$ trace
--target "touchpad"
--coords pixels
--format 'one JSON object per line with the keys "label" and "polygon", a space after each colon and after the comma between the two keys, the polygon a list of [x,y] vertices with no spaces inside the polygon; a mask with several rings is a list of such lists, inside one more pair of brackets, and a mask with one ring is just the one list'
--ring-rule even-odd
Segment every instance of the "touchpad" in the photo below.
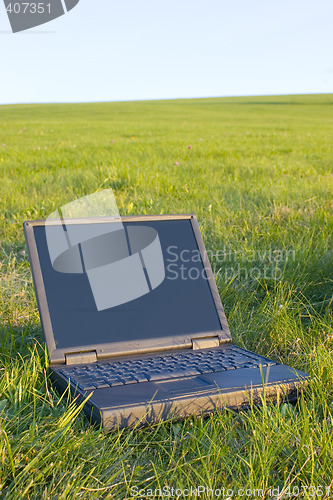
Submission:
{"label": "touchpad", "polygon": [[214,387],[213,385],[198,377],[190,377],[188,378],[174,380],[154,382],[159,386],[173,394],[184,392],[184,393],[197,392],[204,390],[208,390]]}

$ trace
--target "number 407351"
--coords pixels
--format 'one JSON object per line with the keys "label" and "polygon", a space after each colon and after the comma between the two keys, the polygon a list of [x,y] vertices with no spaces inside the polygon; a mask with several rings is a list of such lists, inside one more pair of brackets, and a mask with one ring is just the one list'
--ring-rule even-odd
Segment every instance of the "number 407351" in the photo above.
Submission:
{"label": "number 407351", "polygon": [[51,4],[49,3],[47,4],[43,2],[42,3],[38,3],[24,2],[20,3],[16,2],[17,3],[9,3],[6,9],[8,13],[21,14],[36,14],[51,13]]}

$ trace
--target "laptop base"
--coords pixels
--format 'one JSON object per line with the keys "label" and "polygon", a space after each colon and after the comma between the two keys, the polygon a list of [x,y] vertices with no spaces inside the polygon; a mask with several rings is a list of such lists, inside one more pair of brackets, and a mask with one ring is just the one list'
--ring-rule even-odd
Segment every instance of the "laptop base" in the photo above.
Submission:
{"label": "laptop base", "polygon": [[[205,374],[168,380],[145,382],[106,388],[102,388],[84,392],[70,383],[71,396],[77,397],[79,401],[83,401],[90,395],[85,404],[84,411],[90,417],[91,421],[105,428],[112,429],[122,428],[135,425],[142,426],[168,419],[182,419],[194,414],[205,414],[226,407],[233,409],[248,407],[252,404],[260,404],[263,397],[267,400],[286,399],[293,402],[296,398],[298,393],[308,378],[307,374],[281,364],[276,364],[258,368],[243,368]],[[68,380],[54,367],[51,372],[51,379],[61,393],[68,387]]]}

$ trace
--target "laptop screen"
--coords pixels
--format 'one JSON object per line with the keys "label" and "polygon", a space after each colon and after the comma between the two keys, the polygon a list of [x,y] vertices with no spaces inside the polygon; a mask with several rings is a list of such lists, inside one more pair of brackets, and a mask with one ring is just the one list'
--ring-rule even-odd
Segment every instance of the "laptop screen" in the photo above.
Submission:
{"label": "laptop screen", "polygon": [[[35,226],[33,230],[37,247],[56,348],[68,348],[86,345],[149,339],[154,339],[170,336],[222,330],[221,326],[190,220],[166,220],[122,222],[116,231],[114,223],[71,224],[67,226]],[[68,243],[67,251],[62,248],[60,242],[62,238]],[[81,232],[88,227],[89,238]]]}

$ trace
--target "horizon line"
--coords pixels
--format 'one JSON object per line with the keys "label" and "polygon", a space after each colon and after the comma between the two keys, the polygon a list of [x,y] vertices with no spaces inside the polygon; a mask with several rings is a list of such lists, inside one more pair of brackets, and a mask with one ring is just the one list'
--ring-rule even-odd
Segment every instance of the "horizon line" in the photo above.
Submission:
{"label": "horizon line", "polygon": [[103,100],[72,101],[42,101],[18,102],[0,103],[0,106],[29,105],[48,104],[94,104],[113,103],[128,102],[126,103],[135,102],[173,101],[184,100],[194,100],[217,99],[222,99],[243,97],[247,98],[254,97],[286,97],[324,95],[333,95],[333,91],[331,92],[314,92],[283,94],[278,93],[260,94],[249,94],[227,95],[202,96],[186,97],[176,97],[154,98],[133,99]]}

